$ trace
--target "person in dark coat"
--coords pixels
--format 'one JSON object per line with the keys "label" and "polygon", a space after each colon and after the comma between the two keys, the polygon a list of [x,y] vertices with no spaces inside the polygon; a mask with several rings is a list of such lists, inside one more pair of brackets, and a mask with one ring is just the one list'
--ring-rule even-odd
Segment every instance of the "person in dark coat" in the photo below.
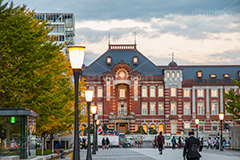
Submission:
{"label": "person in dark coat", "polygon": [[162,131],[160,131],[160,133],[157,138],[157,145],[159,150],[159,154],[162,154],[163,145],[165,144],[164,137],[162,134]]}
{"label": "person in dark coat", "polygon": [[105,139],[103,137],[102,142],[102,147],[104,151],[105,145]]}
{"label": "person in dark coat", "polygon": [[61,147],[62,143],[60,141],[59,143],[55,145],[55,149],[60,149],[61,157],[62,158],[66,158],[62,156],[64,156],[64,152],[65,151],[61,150]]}
{"label": "person in dark coat", "polygon": [[175,137],[173,135],[172,141],[171,139],[172,145],[172,149],[175,149],[176,141]]}
{"label": "person in dark coat", "polygon": [[186,141],[186,143],[184,147],[183,154],[183,156],[184,160],[186,156],[187,158],[187,160],[199,160],[201,156],[198,151],[198,149],[200,145],[199,139],[195,138],[194,136],[194,132],[190,131],[189,133],[189,137]]}
{"label": "person in dark coat", "polygon": [[86,149],[86,139],[84,137],[82,141],[82,145],[81,149],[84,149],[82,148]]}
{"label": "person in dark coat", "polygon": [[108,150],[109,148],[109,146],[110,142],[108,138],[106,138],[105,144],[107,145],[105,146]]}

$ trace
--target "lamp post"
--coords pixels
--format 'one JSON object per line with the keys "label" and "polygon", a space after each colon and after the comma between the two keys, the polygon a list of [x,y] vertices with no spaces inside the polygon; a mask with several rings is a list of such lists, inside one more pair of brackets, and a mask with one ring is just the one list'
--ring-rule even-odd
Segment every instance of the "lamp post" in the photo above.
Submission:
{"label": "lamp post", "polygon": [[198,139],[198,131],[199,119],[195,119],[196,129],[196,135]]}
{"label": "lamp post", "polygon": [[98,151],[98,130],[99,120],[97,118],[96,123],[96,151]]}
{"label": "lamp post", "polygon": [[93,115],[93,147],[92,154],[96,154],[96,149],[95,144],[96,146],[95,142],[96,144],[95,137],[96,139],[95,134],[95,132],[94,134],[96,126],[95,121],[95,116],[97,112],[97,106],[93,105],[92,107],[91,105],[91,111]]}
{"label": "lamp post", "polygon": [[222,144],[223,143],[222,140],[223,136],[222,138],[222,123],[224,119],[224,113],[219,113],[219,117],[221,124],[221,128],[220,126],[221,131],[221,135],[220,146],[220,151],[223,151]]}
{"label": "lamp post", "polygon": [[68,47],[69,51],[69,57],[74,76],[75,88],[75,115],[74,132],[74,143],[73,158],[74,160],[78,160],[80,159],[79,146],[79,124],[78,117],[79,113],[78,104],[78,99],[79,83],[79,79],[82,74],[82,69],[84,57],[84,51],[85,47],[81,46],[70,46]]}
{"label": "lamp post", "polygon": [[87,153],[86,160],[92,160],[91,148],[91,144],[90,129],[90,107],[93,97],[93,90],[86,90],[85,92],[85,96],[87,104],[88,114],[88,144]]}

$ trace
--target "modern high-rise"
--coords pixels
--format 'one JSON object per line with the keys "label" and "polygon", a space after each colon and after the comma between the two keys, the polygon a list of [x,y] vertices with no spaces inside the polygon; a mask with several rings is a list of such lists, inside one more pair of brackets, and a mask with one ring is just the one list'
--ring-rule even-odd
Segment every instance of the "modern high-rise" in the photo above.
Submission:
{"label": "modern high-rise", "polygon": [[45,20],[49,23],[49,28],[54,27],[54,28],[49,34],[49,36],[52,36],[57,42],[58,43],[62,43],[66,42],[66,46],[64,50],[65,54],[67,46],[76,44],[75,43],[75,18],[73,14],[74,13],[36,13],[35,16],[36,19],[41,19],[41,22]]}

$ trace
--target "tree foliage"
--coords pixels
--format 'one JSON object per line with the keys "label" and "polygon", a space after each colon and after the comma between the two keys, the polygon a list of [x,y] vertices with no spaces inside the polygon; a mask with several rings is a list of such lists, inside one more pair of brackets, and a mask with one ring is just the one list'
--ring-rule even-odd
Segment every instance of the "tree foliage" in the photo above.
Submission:
{"label": "tree foliage", "polygon": [[[225,111],[226,109],[228,113],[233,114],[233,119],[238,120],[236,121],[240,126],[240,95],[237,90],[235,91],[232,89],[230,89],[228,93],[224,93],[224,97],[228,99],[225,104]],[[240,81],[235,80],[233,79],[234,82],[237,87],[238,85],[238,90],[240,90]]]}
{"label": "tree foliage", "polygon": [[[3,0],[0,0],[0,103],[0,108],[27,108],[38,112],[39,116],[37,119],[37,134],[45,137],[50,134],[62,133],[62,134],[66,133],[70,134],[73,127],[74,119],[74,88],[71,81],[72,73],[69,62],[62,51],[64,45],[58,44],[47,35],[53,29],[48,27],[47,22],[39,23],[40,21],[34,18],[34,11],[29,11],[25,5],[14,7],[13,2],[3,4]],[[80,83],[80,91],[83,91],[85,83],[83,79]],[[85,115],[80,115],[80,120],[81,122]],[[83,105],[81,102],[79,106],[81,111]]]}

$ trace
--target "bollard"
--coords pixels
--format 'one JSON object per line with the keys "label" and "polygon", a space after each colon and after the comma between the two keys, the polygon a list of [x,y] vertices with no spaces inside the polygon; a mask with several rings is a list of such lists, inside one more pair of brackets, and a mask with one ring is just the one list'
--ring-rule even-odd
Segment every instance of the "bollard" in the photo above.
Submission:
{"label": "bollard", "polygon": [[71,152],[70,155],[70,160],[73,160],[73,152]]}

